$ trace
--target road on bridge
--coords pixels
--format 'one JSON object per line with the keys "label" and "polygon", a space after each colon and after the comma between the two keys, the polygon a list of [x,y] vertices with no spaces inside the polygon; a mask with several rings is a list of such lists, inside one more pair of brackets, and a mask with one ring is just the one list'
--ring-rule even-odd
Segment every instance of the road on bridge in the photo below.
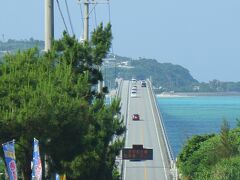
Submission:
{"label": "road on bridge", "polygon": [[[122,103],[122,113],[124,114],[127,131],[126,130],[126,135],[125,148],[131,148],[133,144],[143,144],[144,148],[153,148],[153,160],[139,161],[134,161],[124,160],[123,173],[123,180],[168,180],[172,179],[170,175],[170,171],[169,162],[167,157],[165,144],[163,143],[162,132],[158,129],[155,122],[159,120],[156,115],[157,111],[153,108],[156,108],[152,102],[150,96],[150,92],[149,85],[146,87],[141,87],[140,82],[123,81],[122,91],[121,95]],[[137,85],[137,97],[130,97],[131,89],[132,85]],[[140,114],[140,121],[133,121],[131,116],[135,113]]]}

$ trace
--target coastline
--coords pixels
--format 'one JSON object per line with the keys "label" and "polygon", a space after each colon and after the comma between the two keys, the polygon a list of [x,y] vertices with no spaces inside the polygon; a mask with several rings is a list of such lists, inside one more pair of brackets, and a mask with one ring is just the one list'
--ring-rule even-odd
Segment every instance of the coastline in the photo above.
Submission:
{"label": "coastline", "polygon": [[189,95],[184,95],[176,93],[177,94],[173,93],[175,94],[171,93],[162,93],[160,94],[156,94],[157,97],[166,98],[173,98],[188,97],[193,97]]}
{"label": "coastline", "polygon": [[165,93],[156,94],[157,97],[168,98],[182,97],[186,97],[203,96],[240,96],[240,92],[178,92],[180,93],[176,92],[177,93],[163,92]]}

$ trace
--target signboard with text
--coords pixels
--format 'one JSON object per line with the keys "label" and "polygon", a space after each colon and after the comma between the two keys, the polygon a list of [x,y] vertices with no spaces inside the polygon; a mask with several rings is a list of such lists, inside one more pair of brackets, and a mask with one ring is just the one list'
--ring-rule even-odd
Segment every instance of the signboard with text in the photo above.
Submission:
{"label": "signboard with text", "polygon": [[153,160],[153,149],[151,149],[143,148],[143,145],[133,145],[133,147],[131,148],[123,148],[122,153],[122,159],[127,160]]}

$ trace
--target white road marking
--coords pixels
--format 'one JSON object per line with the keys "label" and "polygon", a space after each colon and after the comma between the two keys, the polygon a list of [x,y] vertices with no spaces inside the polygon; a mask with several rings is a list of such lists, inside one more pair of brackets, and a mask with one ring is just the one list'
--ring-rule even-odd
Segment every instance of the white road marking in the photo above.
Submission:
{"label": "white road marking", "polygon": [[157,138],[160,149],[161,156],[163,161],[164,170],[166,179],[168,179],[167,176],[166,170],[165,163],[162,152],[162,150],[159,139],[159,135],[157,130],[155,117],[154,114],[153,106],[151,100],[149,90],[150,92],[149,87],[147,87],[148,95],[150,99],[151,108],[153,116],[155,129],[157,134]]}
{"label": "white road marking", "polygon": [[[127,114],[128,114],[127,118],[131,117],[129,115],[131,114],[129,114],[130,100],[129,96],[130,92],[130,88],[128,88],[128,93],[127,98],[128,96],[128,103],[127,112],[128,110]],[[126,129],[126,135],[125,146],[127,146],[128,140],[128,126],[127,126],[129,121],[129,119],[125,119],[127,120],[126,126],[127,128]],[[126,164],[127,162],[125,160],[126,163],[125,162],[124,169],[124,180],[126,180],[126,169],[127,165]],[[131,85],[127,86],[129,87]]]}

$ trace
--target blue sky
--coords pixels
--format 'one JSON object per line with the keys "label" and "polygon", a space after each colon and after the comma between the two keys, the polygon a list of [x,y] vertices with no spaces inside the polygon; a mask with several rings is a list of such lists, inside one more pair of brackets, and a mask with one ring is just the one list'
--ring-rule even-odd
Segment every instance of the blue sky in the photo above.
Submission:
{"label": "blue sky", "polygon": [[[134,58],[143,57],[156,59],[160,62],[169,62],[186,67],[197,80],[206,82],[213,79],[218,79],[224,81],[240,81],[239,69],[240,65],[240,0],[150,0],[146,1],[128,0],[112,0],[110,4],[111,10],[110,17],[113,28],[113,49],[115,54]],[[6,39],[27,39],[31,38],[44,40],[44,0],[2,0],[0,3],[0,40],[2,40],[2,33]],[[69,7],[76,36],[80,38],[82,31],[82,23],[80,7],[75,0],[68,0]],[[90,28],[93,29],[101,20],[105,23],[109,20],[108,5],[96,5],[96,20],[93,12],[90,21]],[[63,23],[58,11],[56,1],[55,2],[55,37],[59,39],[64,28]],[[64,0],[59,0],[69,29],[70,28],[65,6]]]}

